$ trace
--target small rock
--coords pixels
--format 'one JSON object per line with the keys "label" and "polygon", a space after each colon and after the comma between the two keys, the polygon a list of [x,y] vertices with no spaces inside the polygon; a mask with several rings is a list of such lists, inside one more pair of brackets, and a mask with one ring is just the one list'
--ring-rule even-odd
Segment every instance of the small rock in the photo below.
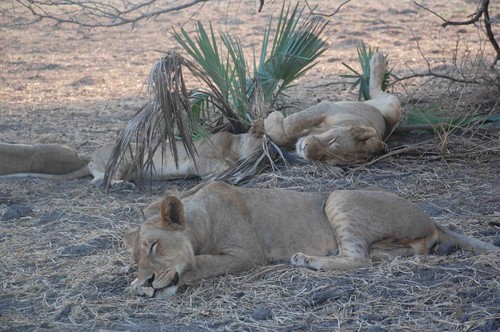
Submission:
{"label": "small rock", "polygon": [[97,250],[104,250],[111,249],[113,248],[113,244],[112,240],[108,238],[100,237],[101,238],[96,238],[92,239],[85,244]]}
{"label": "small rock", "polygon": [[48,322],[43,322],[40,326],[40,328],[45,329],[50,329],[51,327],[50,323]]}
{"label": "small rock", "polygon": [[310,298],[304,301],[303,305],[307,307],[314,307],[319,306],[330,300],[337,300],[343,298],[349,298],[352,294],[354,292],[354,288],[347,287],[349,288],[343,288],[330,290],[313,294]]}
{"label": "small rock", "polygon": [[251,317],[255,320],[265,320],[270,319],[274,316],[273,315],[272,311],[268,308],[262,307],[264,308],[257,308],[251,315]]}
{"label": "small rock", "polygon": [[32,212],[32,208],[28,206],[24,205],[16,204],[12,204],[14,205],[9,206],[2,216],[2,220],[4,221],[18,218],[27,216],[28,214]]}
{"label": "small rock", "polygon": [[71,312],[73,305],[74,304],[70,304],[68,305],[62,309],[60,313],[55,317],[55,321],[60,321],[66,318]]}
{"label": "small rock", "polygon": [[500,237],[496,237],[498,238],[494,239],[493,244],[494,245],[498,247],[500,247]]}
{"label": "small rock", "polygon": [[496,320],[488,320],[483,326],[480,330],[482,332],[489,332],[498,331],[500,328],[500,322],[499,322]]}
{"label": "small rock", "polygon": [[65,213],[60,211],[52,211],[54,212],[45,213],[41,215],[38,222],[41,224],[46,223],[52,222],[60,219],[64,217],[65,215]]}
{"label": "small rock", "polygon": [[454,252],[457,248],[457,247],[450,242],[449,241],[445,241],[437,246],[435,250],[435,254],[439,256],[445,256],[449,255]]}
{"label": "small rock", "polygon": [[91,254],[94,252],[94,248],[91,246],[87,244],[79,244],[81,245],[76,245],[70,246],[63,250],[63,251],[61,255],[64,256],[86,256]]}

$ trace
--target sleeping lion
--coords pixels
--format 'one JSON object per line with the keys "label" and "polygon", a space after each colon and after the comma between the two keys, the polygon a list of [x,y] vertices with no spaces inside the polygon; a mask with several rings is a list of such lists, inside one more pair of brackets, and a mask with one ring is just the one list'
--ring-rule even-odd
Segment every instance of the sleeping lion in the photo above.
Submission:
{"label": "sleeping lion", "polygon": [[[140,176],[146,179],[161,180],[165,180],[182,179],[196,177],[203,179],[216,175],[235,165],[238,160],[252,154],[262,143],[262,139],[252,134],[245,133],[237,135],[226,132],[219,132],[193,143],[197,152],[195,156],[196,164],[190,157],[184,148],[181,141],[176,141],[177,147],[178,163],[177,168],[174,161],[174,157],[171,150],[167,149],[162,157],[161,149],[157,150],[153,157],[154,168],[152,170],[148,169],[142,169],[140,175],[133,171],[131,165],[132,158],[129,153],[125,156],[124,160],[120,163],[112,181],[112,184],[135,179]],[[103,180],[107,163],[113,150],[114,144],[109,144],[94,151],[91,155],[91,161],[89,165],[90,173],[95,178],[91,181],[96,184]]]}
{"label": "sleeping lion", "polygon": [[[438,243],[448,241],[461,248],[482,252],[499,251],[499,247],[452,232],[436,223],[414,204],[393,194],[374,191],[335,191],[331,193],[308,193],[271,189],[243,189],[220,182],[212,182],[199,185],[188,191],[181,198],[171,195],[150,205],[145,211],[145,219],[140,228],[125,235],[124,242],[131,249],[133,260],[138,265],[138,276],[132,283],[131,288],[140,295],[160,298],[174,295],[179,286],[202,279],[229,273],[247,270],[255,266],[290,258],[292,265],[306,267],[317,270],[339,270],[352,269],[369,265],[373,256],[378,257],[417,254],[425,254]],[[339,255],[329,256],[338,250]]]}
{"label": "sleeping lion", "polygon": [[295,147],[297,154],[304,159],[313,161],[324,160],[336,165],[350,165],[365,162],[368,158],[384,149],[384,140],[399,121],[401,116],[401,107],[398,98],[382,91],[382,84],[387,65],[386,59],[382,54],[377,52],[371,57],[369,87],[371,99],[364,102],[349,101],[335,102],[325,101],[284,118],[281,112],[273,112],[264,121],[265,131],[275,143],[283,147]]}
{"label": "sleeping lion", "polygon": [[[130,153],[126,155],[119,165],[118,170],[113,177],[112,184],[129,181],[141,176],[147,179],[160,180],[168,180],[198,177],[204,179],[222,172],[232,166],[240,159],[252,154],[262,143],[262,139],[256,135],[247,133],[237,135],[226,132],[220,132],[211,136],[195,142],[196,156],[196,165],[186,152],[181,141],[176,142],[179,162],[177,168],[174,160],[173,153],[168,149],[163,157],[159,148],[153,158],[154,170],[141,170],[139,175],[132,169]],[[94,184],[100,184],[103,180],[107,164],[113,150],[114,144],[109,144],[97,149],[87,157],[80,157],[74,149],[60,144],[16,144],[0,143],[0,177],[32,177],[64,180],[80,178],[85,176],[92,175]]]}
{"label": "sleeping lion", "polygon": [[60,144],[22,144],[0,143],[0,177],[34,177],[52,179],[75,179],[89,175],[88,162],[88,158],[81,158],[74,149]]}

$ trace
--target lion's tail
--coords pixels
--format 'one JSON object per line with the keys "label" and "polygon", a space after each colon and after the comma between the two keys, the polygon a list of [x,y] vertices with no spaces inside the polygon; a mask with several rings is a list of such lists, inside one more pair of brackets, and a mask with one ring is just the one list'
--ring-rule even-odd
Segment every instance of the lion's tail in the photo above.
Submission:
{"label": "lion's tail", "polygon": [[51,179],[60,180],[71,180],[81,178],[91,174],[87,163],[79,169],[69,173],[63,174],[57,174],[35,173],[14,173],[10,174],[0,175],[0,178],[24,178],[22,177],[35,178]]}
{"label": "lion's tail", "polygon": [[500,251],[500,247],[498,247],[492,244],[468,237],[462,234],[457,233],[446,228],[436,223],[436,226],[438,230],[438,242],[442,243],[443,242],[447,241],[456,246],[460,248],[478,252],[483,252]]}

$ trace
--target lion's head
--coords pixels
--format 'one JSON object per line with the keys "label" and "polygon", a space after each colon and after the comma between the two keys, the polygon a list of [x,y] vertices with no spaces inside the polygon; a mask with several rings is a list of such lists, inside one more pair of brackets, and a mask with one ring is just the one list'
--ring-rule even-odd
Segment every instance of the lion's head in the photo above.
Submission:
{"label": "lion's head", "polygon": [[350,126],[348,127],[335,127],[323,133],[301,137],[296,144],[296,150],[299,156],[307,160],[315,161],[320,160],[326,160],[333,164],[340,165],[349,165],[365,161],[368,158],[375,152],[383,148],[383,142],[375,129],[370,127],[356,126]]}
{"label": "lion's head", "polygon": [[185,273],[193,268],[195,261],[193,249],[185,234],[186,222],[183,205],[180,199],[174,196],[167,196],[161,203],[160,211],[146,219],[138,230],[125,234],[124,243],[131,249],[133,261],[138,265],[138,275],[131,286],[138,294],[143,295],[162,298],[174,295],[182,282],[182,278]]}

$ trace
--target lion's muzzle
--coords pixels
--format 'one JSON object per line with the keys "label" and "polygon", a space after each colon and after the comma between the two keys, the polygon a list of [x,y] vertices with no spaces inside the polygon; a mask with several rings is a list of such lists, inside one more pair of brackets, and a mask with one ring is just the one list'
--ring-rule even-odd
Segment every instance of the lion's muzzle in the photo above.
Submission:
{"label": "lion's muzzle", "polygon": [[170,283],[166,287],[158,288],[153,288],[153,283],[155,279],[155,275],[154,274],[149,278],[140,286],[139,281],[137,278],[133,281],[131,285],[131,289],[138,295],[152,298],[167,298],[172,296],[176,294],[178,283],[179,285],[180,278],[178,273],[175,273],[174,277]]}

